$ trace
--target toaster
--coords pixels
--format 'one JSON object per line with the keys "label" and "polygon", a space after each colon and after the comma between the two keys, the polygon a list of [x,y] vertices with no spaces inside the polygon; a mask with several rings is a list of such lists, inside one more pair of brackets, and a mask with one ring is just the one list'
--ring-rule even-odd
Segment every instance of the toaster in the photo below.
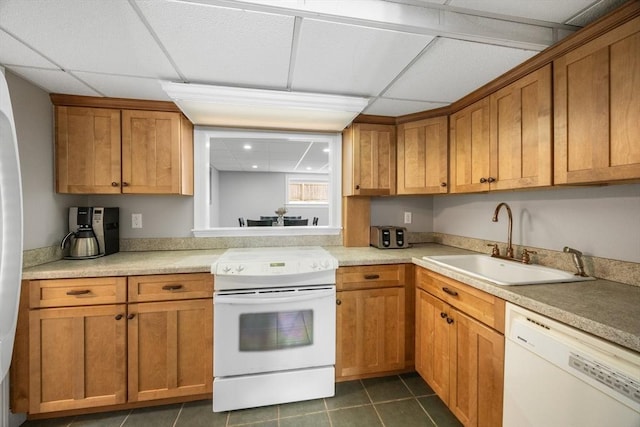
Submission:
{"label": "toaster", "polygon": [[389,248],[405,248],[409,246],[406,237],[406,228],[393,226],[370,226],[370,245],[375,247],[384,249]]}

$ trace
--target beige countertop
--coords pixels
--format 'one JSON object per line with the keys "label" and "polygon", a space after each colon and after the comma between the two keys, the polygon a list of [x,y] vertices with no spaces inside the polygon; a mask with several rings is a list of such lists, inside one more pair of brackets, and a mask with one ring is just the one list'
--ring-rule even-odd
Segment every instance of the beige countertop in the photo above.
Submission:
{"label": "beige countertop", "polygon": [[[599,279],[594,281],[541,285],[513,286],[499,286],[422,261],[423,256],[473,253],[466,250],[432,243],[417,245],[408,249],[383,250],[372,248],[347,248],[340,246],[330,246],[325,248],[338,259],[340,266],[410,263],[427,268],[534,311],[620,345],[640,352],[640,287]],[[24,269],[23,280],[63,278],[209,272],[212,264],[226,249],[136,252],[123,252],[92,260],[62,260]]]}

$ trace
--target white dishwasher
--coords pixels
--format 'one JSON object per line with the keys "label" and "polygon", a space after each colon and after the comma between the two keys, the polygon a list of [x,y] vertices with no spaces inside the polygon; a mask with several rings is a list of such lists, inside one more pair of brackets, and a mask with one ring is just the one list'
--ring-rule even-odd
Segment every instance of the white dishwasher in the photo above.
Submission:
{"label": "white dishwasher", "polygon": [[600,427],[604,426],[627,427],[640,427],[640,354],[594,337],[563,324],[507,302],[506,317],[504,409],[503,427]]}

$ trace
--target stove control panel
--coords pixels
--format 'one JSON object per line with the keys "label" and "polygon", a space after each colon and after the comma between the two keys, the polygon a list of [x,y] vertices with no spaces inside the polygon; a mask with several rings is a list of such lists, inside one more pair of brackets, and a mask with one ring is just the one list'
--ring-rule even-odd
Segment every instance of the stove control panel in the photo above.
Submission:
{"label": "stove control panel", "polygon": [[212,273],[218,275],[241,275],[252,276],[275,275],[286,275],[331,270],[337,269],[337,261],[328,259],[321,259],[319,260],[304,260],[264,262],[247,262],[235,261],[219,262],[214,265],[212,269]]}

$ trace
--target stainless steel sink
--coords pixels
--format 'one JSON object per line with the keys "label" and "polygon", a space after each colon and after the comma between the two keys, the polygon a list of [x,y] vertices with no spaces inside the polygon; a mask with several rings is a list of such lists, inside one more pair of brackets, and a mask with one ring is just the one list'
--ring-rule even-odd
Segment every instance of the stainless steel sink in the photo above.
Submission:
{"label": "stainless steel sink", "polygon": [[425,256],[424,260],[446,268],[500,285],[519,285],[542,284],[570,282],[594,280],[594,277],[587,277],[577,276],[572,273],[539,265],[524,264],[492,257],[481,254],[467,255]]}

